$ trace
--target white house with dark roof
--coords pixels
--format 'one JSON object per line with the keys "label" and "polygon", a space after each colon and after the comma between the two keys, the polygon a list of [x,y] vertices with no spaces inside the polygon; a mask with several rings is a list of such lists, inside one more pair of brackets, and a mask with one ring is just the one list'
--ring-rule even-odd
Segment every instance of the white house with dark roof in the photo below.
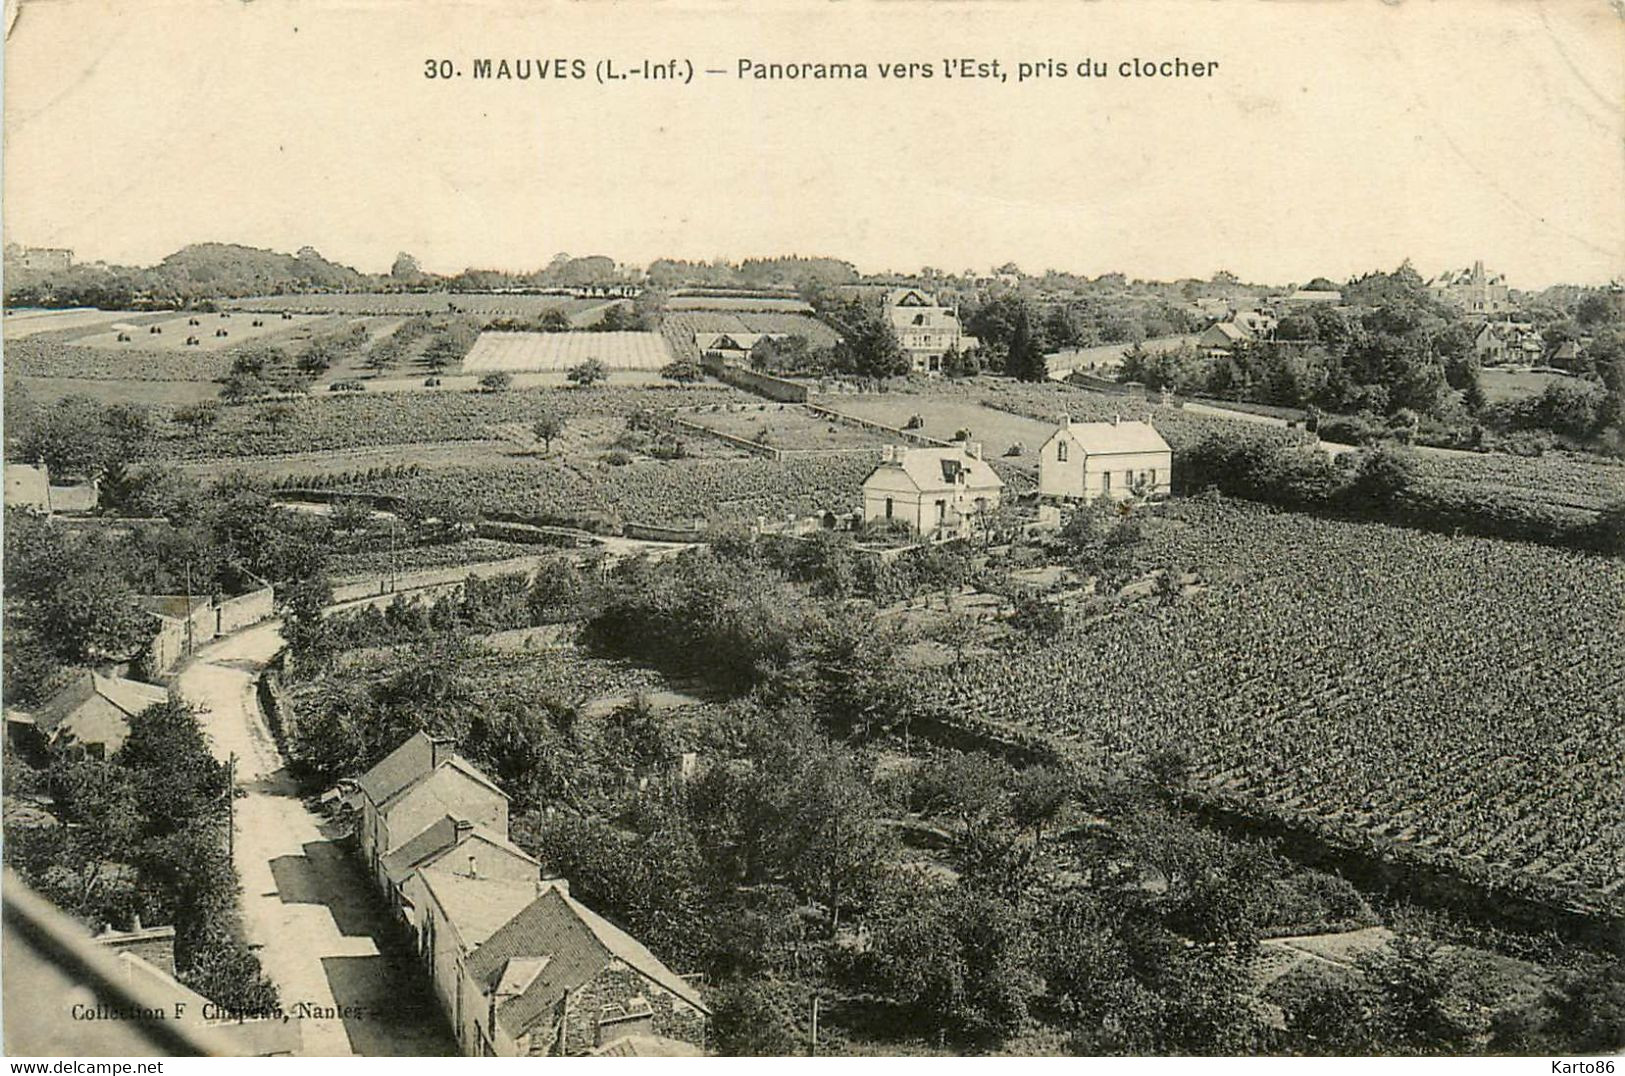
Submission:
{"label": "white house with dark roof", "polygon": [[1102,496],[1121,499],[1131,496],[1165,494],[1171,490],[1172,459],[1170,447],[1149,421],[1121,421],[1075,423],[1063,415],[1061,424],[1039,451],[1039,491],[1042,496],[1087,501]]}
{"label": "white house with dark roof", "polygon": [[982,457],[980,444],[972,442],[960,447],[907,449],[888,445],[881,461],[863,482],[864,518],[866,522],[902,521],[926,538],[934,541],[970,537],[977,517],[998,507],[1005,483]]}

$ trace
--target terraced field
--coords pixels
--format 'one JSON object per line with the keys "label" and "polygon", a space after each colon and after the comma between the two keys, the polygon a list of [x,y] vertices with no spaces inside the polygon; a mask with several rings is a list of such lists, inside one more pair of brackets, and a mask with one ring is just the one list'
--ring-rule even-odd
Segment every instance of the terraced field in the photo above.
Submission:
{"label": "terraced field", "polygon": [[554,309],[571,315],[604,305],[605,299],[578,299],[568,296],[480,293],[427,292],[403,293],[348,293],[268,296],[229,300],[224,305],[234,310],[361,315],[398,315],[463,313],[491,316],[537,317]]}

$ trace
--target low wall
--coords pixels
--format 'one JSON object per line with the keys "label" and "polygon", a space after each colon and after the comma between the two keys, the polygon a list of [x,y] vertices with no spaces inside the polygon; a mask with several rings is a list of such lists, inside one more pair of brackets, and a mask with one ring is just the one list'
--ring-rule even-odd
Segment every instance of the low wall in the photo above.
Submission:
{"label": "low wall", "polygon": [[739,388],[780,402],[805,403],[809,397],[809,388],[805,384],[763,373],[741,366],[709,358],[703,362],[707,372],[725,382]]}
{"label": "low wall", "polygon": [[882,433],[899,438],[909,443],[927,447],[957,447],[959,443],[935,438],[917,431],[896,427],[817,405],[809,404],[808,408],[813,414],[846,424]]}
{"label": "low wall", "polygon": [[229,634],[272,617],[275,611],[274,593],[271,587],[267,586],[253,592],[221,602],[215,607],[214,637]]}

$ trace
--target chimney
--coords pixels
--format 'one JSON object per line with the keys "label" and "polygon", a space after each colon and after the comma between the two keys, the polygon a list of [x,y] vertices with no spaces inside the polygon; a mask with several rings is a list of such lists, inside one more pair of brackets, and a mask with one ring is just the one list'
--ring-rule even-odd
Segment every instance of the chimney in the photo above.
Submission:
{"label": "chimney", "polygon": [[1114,413],[1111,420],[1111,424],[1115,426],[1119,425],[1120,421],[1120,414]]}
{"label": "chimney", "polygon": [[430,736],[431,752],[431,769],[437,768],[444,762],[448,760],[454,755],[456,743],[455,739],[447,737],[440,737]]}
{"label": "chimney", "polygon": [[474,825],[472,821],[465,819],[458,818],[454,820],[454,830],[456,837],[459,842],[473,831]]}
{"label": "chimney", "polygon": [[1062,428],[1069,428],[1071,424],[1071,417],[1069,413],[1063,412],[1060,416],[1060,424]]}
{"label": "chimney", "polygon": [[468,876],[472,879],[479,879],[477,859],[473,853],[468,856]]}
{"label": "chimney", "polygon": [[978,460],[982,459],[982,444],[979,442],[967,442],[965,446],[965,451],[968,457]]}

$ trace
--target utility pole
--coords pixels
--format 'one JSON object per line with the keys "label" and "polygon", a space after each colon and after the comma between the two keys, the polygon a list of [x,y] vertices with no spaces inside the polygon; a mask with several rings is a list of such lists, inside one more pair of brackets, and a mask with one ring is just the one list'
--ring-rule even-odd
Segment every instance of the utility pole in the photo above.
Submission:
{"label": "utility pole", "polygon": [[820,1001],[819,996],[815,993],[812,999],[811,1019],[810,1056],[817,1056],[818,1042],[818,1026]]}
{"label": "utility pole", "polygon": [[184,566],[186,645],[186,652],[189,656],[195,649],[194,630],[192,618],[192,596],[191,567],[189,559]]}
{"label": "utility pole", "polygon": [[235,802],[235,771],[236,757],[234,751],[229,755],[227,767],[228,775],[228,787],[226,791],[228,803],[228,860],[234,861]]}

